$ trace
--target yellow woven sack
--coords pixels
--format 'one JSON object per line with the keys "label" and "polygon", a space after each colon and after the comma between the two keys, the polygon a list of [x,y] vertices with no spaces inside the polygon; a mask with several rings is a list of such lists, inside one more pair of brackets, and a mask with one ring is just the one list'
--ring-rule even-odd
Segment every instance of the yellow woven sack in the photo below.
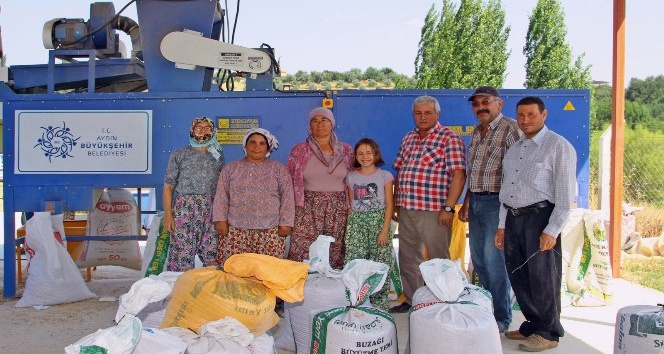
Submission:
{"label": "yellow woven sack", "polygon": [[281,259],[272,256],[253,253],[245,253],[232,255],[224,264],[224,269],[227,273],[235,275],[239,277],[253,277],[260,281],[274,292],[278,297],[287,302],[301,302],[304,298],[304,285],[308,272],[308,264],[294,261]]}
{"label": "yellow woven sack", "polygon": [[260,336],[278,323],[279,318],[274,311],[276,299],[274,293],[258,281],[229,274],[212,266],[187,271],[178,277],[172,292],[161,328],[174,327],[179,327],[198,332],[201,326],[208,322],[221,319],[228,316],[236,319],[246,326],[256,337]]}

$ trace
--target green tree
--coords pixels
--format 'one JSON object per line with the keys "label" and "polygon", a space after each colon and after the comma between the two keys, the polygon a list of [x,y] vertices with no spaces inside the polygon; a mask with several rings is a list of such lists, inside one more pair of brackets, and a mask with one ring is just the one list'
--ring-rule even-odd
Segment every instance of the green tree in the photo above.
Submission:
{"label": "green tree", "polygon": [[640,103],[627,100],[625,103],[625,119],[630,129],[636,129],[637,124],[647,128],[652,121],[648,108],[644,105]]}
{"label": "green tree", "polygon": [[629,86],[626,91],[626,99],[631,101],[638,102],[647,106],[650,111],[652,118],[659,123],[664,123],[664,75],[657,76],[651,76],[643,80],[635,78],[631,79]]}
{"label": "green tree", "polygon": [[415,76],[418,88],[473,88],[480,84],[502,87],[505,76],[506,63],[510,53],[507,48],[507,39],[511,28],[505,25],[505,14],[500,0],[461,0],[459,7],[451,0],[443,0],[440,13],[436,11],[435,4],[430,8],[425,18],[415,62]]}
{"label": "green tree", "polygon": [[565,39],[567,32],[564,20],[564,12],[559,0],[538,0],[536,5],[531,15],[525,44],[523,52],[527,60],[526,67],[526,80],[525,84],[526,88],[556,89],[590,88],[592,81],[590,75],[590,67],[582,65],[582,55],[572,62],[572,51]]}

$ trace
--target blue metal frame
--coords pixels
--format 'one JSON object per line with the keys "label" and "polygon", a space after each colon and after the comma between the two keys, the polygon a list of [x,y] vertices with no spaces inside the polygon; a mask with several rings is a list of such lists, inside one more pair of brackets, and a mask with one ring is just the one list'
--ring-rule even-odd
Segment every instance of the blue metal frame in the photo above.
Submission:
{"label": "blue metal frame", "polygon": [[[272,155],[273,159],[286,163],[290,148],[306,138],[308,126],[306,118],[310,110],[321,105],[326,93],[285,93],[270,91],[248,92],[185,92],[47,94],[19,95],[0,84],[0,99],[3,103],[4,131],[4,198],[5,224],[4,297],[13,297],[15,293],[15,227],[13,215],[17,211],[39,211],[44,200],[61,200],[64,210],[90,210],[92,206],[92,192],[95,188],[114,187],[135,187],[156,188],[159,201],[162,189],[163,176],[171,150],[188,144],[188,133],[191,120],[194,116],[206,115],[215,119],[252,117],[258,119],[260,126],[270,130],[280,140],[280,148]],[[151,110],[153,119],[152,174],[88,174],[84,175],[16,174],[14,169],[15,157],[15,117],[18,110],[62,111],[67,110]],[[469,142],[469,134],[476,120],[467,102],[472,90],[389,90],[363,91],[347,90],[327,93],[333,99],[339,139],[352,145],[362,137],[372,137],[379,143],[386,163],[385,169],[390,169],[401,139],[413,126],[411,108],[414,98],[426,93],[439,99],[442,108],[441,123],[455,128]],[[589,91],[583,90],[501,90],[505,102],[504,113],[514,118],[516,101],[525,95],[537,95],[543,97],[549,112],[547,126],[566,137],[576,149],[578,155],[577,176],[579,183],[578,206],[587,208],[589,163]],[[224,145],[227,162],[243,157],[242,148],[238,145]],[[576,110],[564,110],[570,103]]]}

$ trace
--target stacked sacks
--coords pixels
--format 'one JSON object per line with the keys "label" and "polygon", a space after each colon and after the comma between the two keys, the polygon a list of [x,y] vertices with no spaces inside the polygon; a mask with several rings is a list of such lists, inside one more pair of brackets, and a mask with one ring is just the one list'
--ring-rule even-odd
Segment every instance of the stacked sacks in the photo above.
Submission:
{"label": "stacked sacks", "polygon": [[498,328],[492,313],[491,299],[485,290],[467,283],[458,264],[449,260],[433,259],[420,264],[420,269],[427,285],[417,290],[413,297],[413,307],[409,318],[410,328],[409,347],[410,353],[425,354],[440,353],[440,348],[445,348],[446,352],[458,354],[469,353],[481,353],[485,354],[502,353]]}
{"label": "stacked sacks", "polygon": [[163,321],[171,293],[178,276],[183,272],[164,272],[156,276],[152,275],[146,278],[143,278],[134,283],[126,294],[121,295],[119,299],[119,305],[115,320],[118,324],[125,315],[130,314],[137,317],[141,320],[143,327],[155,328],[159,328]]}
{"label": "stacked sacks", "polygon": [[[226,317],[218,320],[207,322],[196,331],[178,327],[169,327],[159,330],[152,327],[161,325],[165,310],[164,305],[169,302],[173,285],[180,272],[164,272],[159,275],[141,279],[132,285],[129,291],[120,297],[120,303],[115,319],[119,326],[104,330],[104,333],[91,335],[80,340],[70,349],[75,349],[92,344],[103,343],[102,347],[106,349],[118,349],[118,343],[124,346],[134,346],[132,354],[147,353],[186,353],[190,354],[209,353],[236,354],[240,353],[263,354],[274,354],[276,350],[274,346],[274,339],[269,332],[256,337],[247,327],[237,320],[231,317]],[[108,346],[104,341],[110,335],[117,337]]]}
{"label": "stacked sacks", "polygon": [[614,344],[614,354],[659,354],[664,353],[664,305],[660,304],[657,306],[652,306],[640,305],[624,307],[618,311],[616,320]]}
{"label": "stacked sacks", "polygon": [[177,326],[197,332],[205,323],[228,317],[236,318],[256,336],[261,335],[278,323],[279,319],[274,310],[277,295],[286,301],[301,301],[303,297],[303,288],[308,268],[304,263],[282,260],[271,256],[254,254],[238,254],[229,258],[224,265],[225,272],[209,266],[188,271],[178,277],[169,301],[161,328]]}
{"label": "stacked sacks", "polygon": [[380,290],[386,280],[389,268],[386,264],[360,259],[349,261],[342,272],[342,279],[346,288],[346,296],[350,306],[338,307],[318,312],[312,312],[312,335],[310,353],[331,353],[335,354],[350,353],[377,353],[394,354],[398,353],[398,347],[395,322],[392,316],[387,313],[372,307],[369,301],[370,295]]}
{"label": "stacked sacks", "polygon": [[341,272],[333,269],[329,262],[329,248],[334,239],[330,236],[321,235],[309,246],[309,273],[304,286],[304,301],[284,304],[284,322],[283,331],[275,343],[276,347],[300,354],[308,353],[310,347],[311,333],[310,313],[333,307],[341,307],[347,304],[345,292],[345,286],[341,278]]}

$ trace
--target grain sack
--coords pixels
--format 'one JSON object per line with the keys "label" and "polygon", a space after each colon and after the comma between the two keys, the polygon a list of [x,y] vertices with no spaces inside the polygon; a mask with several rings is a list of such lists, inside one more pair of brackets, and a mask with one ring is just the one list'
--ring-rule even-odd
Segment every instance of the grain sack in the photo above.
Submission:
{"label": "grain sack", "polygon": [[562,257],[564,260],[562,263],[562,282],[563,294],[567,292],[573,294],[578,292],[584,287],[583,276],[579,277],[579,266],[582,255],[582,248],[584,241],[584,232],[585,226],[584,219],[584,215],[588,213],[587,209],[576,208],[571,210],[567,220],[561,232],[561,239]]}
{"label": "grain sack", "polygon": [[380,290],[386,280],[389,268],[386,264],[360,259],[350,261],[344,268],[342,279],[346,288],[346,294],[349,306],[333,308],[324,311],[312,313],[312,335],[310,353],[314,354],[323,353],[341,354],[356,353],[377,353],[396,354],[398,350],[396,327],[393,317],[387,313],[372,307],[369,301],[370,295]]}
{"label": "grain sack", "polygon": [[76,342],[64,348],[66,354],[97,353],[122,354],[131,354],[136,346],[141,337],[142,326],[140,320],[130,315],[125,317],[115,326],[99,330],[91,334],[80,339]]}
{"label": "grain sack", "polygon": [[167,305],[170,299],[171,293],[177,278],[183,272],[164,272],[158,276],[154,276],[140,279],[133,284],[128,292],[120,296],[118,310],[115,317],[115,321],[118,322],[125,316],[129,314],[136,316],[141,320],[143,327],[154,328],[159,328],[164,318]]}
{"label": "grain sack", "polygon": [[54,231],[50,213],[46,212],[36,212],[33,217],[26,222],[26,235],[25,242],[33,251],[33,255],[30,260],[25,288],[21,298],[14,307],[26,307],[42,305],[53,305],[74,302],[96,297],[87,287],[79,270],[64,247],[54,236]]}
{"label": "grain sack", "polygon": [[[502,353],[498,329],[492,313],[491,299],[486,291],[463,280],[460,273],[460,268],[449,260],[434,259],[420,264],[425,283],[433,285],[422,287],[416,291],[413,297],[413,307],[409,319],[410,326],[409,345],[409,352],[418,354],[441,353],[440,348],[445,348],[445,352],[458,354],[469,353]],[[463,284],[460,289],[458,283]],[[438,270],[438,275],[433,271]]]}
{"label": "grain sack", "polygon": [[[88,214],[87,233],[91,236],[120,236],[139,235],[140,231],[137,215],[137,205],[133,196],[127,189],[104,189],[93,210]],[[76,253],[76,265],[80,268],[90,267],[100,265],[111,265],[122,266],[140,271],[142,263],[142,257],[137,239],[131,241],[85,241]]]}
{"label": "grain sack", "polygon": [[252,334],[247,327],[234,318],[228,317],[222,319],[209,322],[201,327],[198,334],[187,329],[176,327],[164,328],[165,332],[183,339],[187,344],[188,354],[205,354],[209,353],[222,354],[273,354],[276,352],[274,346],[274,340],[269,332],[257,337]]}
{"label": "grain sack", "polygon": [[143,256],[141,272],[144,276],[159,275],[164,269],[168,253],[170,242],[170,232],[163,228],[163,212],[161,212],[153,218],[149,230]]}
{"label": "grain sack", "polygon": [[310,260],[309,265],[309,273],[304,286],[304,298],[302,302],[284,303],[284,326],[281,334],[275,343],[276,347],[301,354],[308,353],[310,348],[311,332],[311,322],[310,314],[326,309],[345,306],[348,302],[345,293],[345,286],[341,278],[341,272],[332,268],[329,263],[329,251],[330,245],[335,239],[329,236],[321,235],[312,244],[309,249]]}
{"label": "grain sack", "polygon": [[657,306],[638,305],[621,308],[618,312],[616,319],[614,345],[614,354],[660,354],[664,353],[664,307],[661,305]]}
{"label": "grain sack", "polygon": [[611,289],[612,273],[609,255],[609,247],[607,234],[605,228],[605,217],[601,211],[590,211],[584,216],[585,230],[584,243],[582,247],[582,256],[579,265],[579,276],[583,276],[584,284],[583,288],[571,298],[573,306],[602,306],[611,303],[613,294]]}
{"label": "grain sack", "polygon": [[279,258],[267,255],[252,253],[245,253],[241,254],[235,254],[228,258],[224,264],[224,271],[237,277],[250,278],[258,280],[271,290],[278,297],[287,302],[293,302],[302,301],[304,294],[304,285],[308,271],[308,264]]}
{"label": "grain sack", "polygon": [[274,293],[259,281],[247,278],[242,278],[225,272],[214,267],[202,267],[185,272],[178,277],[172,292],[161,328],[172,327],[180,327],[197,332],[207,322],[214,321],[227,317],[232,317],[243,323],[256,337],[261,335],[278,323],[279,318],[274,311],[276,299]]}
{"label": "grain sack", "polygon": [[397,254],[397,249],[393,247],[391,256],[393,265],[390,269],[389,276],[390,285],[390,289],[388,295],[389,300],[397,300],[402,296],[403,292],[403,287],[400,274],[400,271]]}
{"label": "grain sack", "polygon": [[172,291],[178,276],[182,274],[182,272],[176,272],[166,271],[157,276],[151,275],[150,278],[168,284],[171,290],[165,298],[161,300],[149,303],[136,315],[143,323],[144,327],[155,328],[159,328],[161,325],[165,316],[167,306],[171,298]]}

